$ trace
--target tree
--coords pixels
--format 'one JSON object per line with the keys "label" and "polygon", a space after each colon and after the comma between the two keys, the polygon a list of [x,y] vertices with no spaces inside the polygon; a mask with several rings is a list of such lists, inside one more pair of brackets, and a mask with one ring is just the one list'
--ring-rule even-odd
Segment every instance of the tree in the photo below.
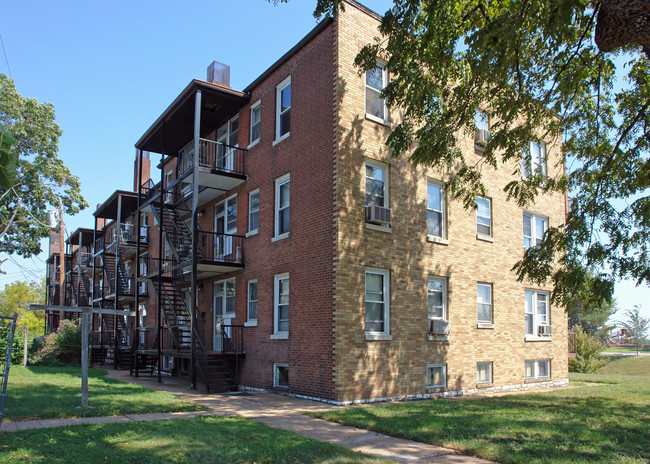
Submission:
{"label": "tree", "polygon": [[0,292],[0,314],[9,316],[18,313],[18,327],[28,327],[29,333],[35,336],[41,336],[44,332],[44,320],[45,316],[44,311],[29,311],[28,309],[30,304],[45,304],[46,287],[44,280],[38,281],[26,282],[20,281],[9,284]]}
{"label": "tree", "polygon": [[600,355],[606,345],[598,338],[585,332],[580,326],[576,326],[576,357],[569,359],[569,368],[570,372],[588,373],[592,373],[597,371],[607,364],[607,360],[600,359]]}
{"label": "tree", "polygon": [[617,310],[616,301],[613,299],[608,300],[606,299],[594,298],[594,292],[591,287],[597,281],[593,274],[588,272],[585,285],[577,288],[571,289],[567,297],[567,303],[566,307],[568,318],[568,328],[574,330],[581,328],[588,336],[593,336],[603,341],[607,339],[609,329],[614,327],[607,325],[607,321]]}
{"label": "tree", "polygon": [[[386,60],[391,79],[381,94],[389,107],[399,108],[404,116],[395,123],[387,142],[395,156],[407,156],[414,164],[433,165],[446,169],[452,176],[447,185],[449,194],[471,208],[477,195],[488,194],[480,178],[484,170],[514,167],[514,180],[504,187],[510,199],[522,207],[533,203],[537,195],[550,192],[568,192],[572,197],[572,207],[564,226],[550,228],[540,246],[530,248],[515,268],[519,278],[541,283],[550,280],[554,283],[553,300],[565,305],[573,289],[584,287],[589,280],[586,269],[597,270],[590,288],[596,298],[610,300],[615,279],[632,278],[639,284],[650,282],[650,197],[650,161],[648,157],[650,118],[650,2],[646,0],[605,0],[507,1],[397,0],[383,18],[379,29],[382,36],[362,49],[356,60],[360,72],[374,68],[378,59]],[[553,177],[537,171],[522,179],[520,166],[531,166],[530,142],[559,142],[562,138],[567,172]],[[479,109],[489,117],[491,137],[480,161],[474,165],[465,158],[459,147],[460,136],[472,136],[475,130],[475,112]],[[344,6],[341,0],[318,0],[314,16],[333,15]],[[617,77],[625,78],[626,85],[618,89]]]}
{"label": "tree", "polygon": [[[75,214],[88,205],[81,195],[79,179],[71,173],[58,156],[58,140],[62,132],[55,120],[54,108],[51,104],[38,102],[34,99],[26,98],[17,93],[13,81],[5,75],[0,74],[0,126],[3,126],[13,139],[11,149],[6,145],[2,146],[2,150],[13,153],[16,157],[16,178],[9,186],[0,186],[0,253],[13,254],[28,257],[41,252],[40,240],[48,236],[47,208],[57,206],[60,197],[66,214]],[[5,164],[0,150],[0,168]]]}
{"label": "tree", "polygon": [[15,184],[16,180],[16,164],[17,156],[12,147],[16,142],[14,138],[11,135],[4,127],[0,126],[0,187],[9,188]]}
{"label": "tree", "polygon": [[638,356],[640,346],[646,343],[646,339],[650,325],[650,319],[644,317],[640,315],[640,305],[635,305],[633,309],[626,310],[625,315],[627,316],[627,320],[619,322],[627,330],[626,338],[630,343],[636,346]]}

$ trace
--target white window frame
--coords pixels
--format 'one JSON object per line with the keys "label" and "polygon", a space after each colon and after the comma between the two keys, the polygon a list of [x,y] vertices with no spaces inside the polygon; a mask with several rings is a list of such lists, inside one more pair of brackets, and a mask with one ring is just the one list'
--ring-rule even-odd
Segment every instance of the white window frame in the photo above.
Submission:
{"label": "white window frame", "polygon": [[381,93],[388,83],[388,73],[386,67],[386,63],[378,61],[375,68],[379,67],[382,71],[382,89],[377,89],[368,85],[367,80],[367,70],[364,74],[364,96],[365,112],[366,118],[383,124],[389,124],[388,108],[385,102],[385,99],[380,96],[383,108],[383,118],[380,118],[373,114],[368,112],[368,98],[367,94],[369,89],[372,91]]}
{"label": "white window frame", "polygon": [[[213,311],[216,311],[217,309],[221,310],[221,316],[232,319],[236,318],[236,305],[237,291],[236,278],[229,278],[231,279],[218,280],[213,283]],[[235,300],[235,304],[232,312],[222,312],[227,309],[227,288],[229,284],[232,284],[232,288],[234,289],[234,293],[233,297]],[[223,293],[221,296],[221,301],[217,303],[217,294],[216,287],[221,284],[223,285]]]}
{"label": "white window frame", "polygon": [[[489,119],[488,114],[484,111],[480,109],[476,109],[474,116],[474,123],[476,130],[484,130],[489,133],[490,129]],[[482,124],[480,124],[483,119],[485,123],[485,128],[481,127]]]}
{"label": "white window frame", "polygon": [[275,180],[275,213],[274,236],[272,239],[272,241],[280,240],[289,236],[290,230],[290,221],[289,224],[289,229],[285,232],[281,233],[279,232],[280,206],[280,192],[281,188],[284,184],[289,183],[289,204],[282,208],[283,210],[289,208],[290,213],[290,193],[291,189],[290,182],[290,174],[288,173]]}
{"label": "white window frame", "polygon": [[[492,215],[492,202],[490,198],[479,196],[477,196],[476,205],[477,205],[476,212],[476,228],[477,237],[487,237],[491,238],[493,236]],[[483,216],[479,214],[479,202],[480,200],[487,202],[489,216]],[[487,219],[487,224],[490,232],[486,234],[479,231],[479,225],[485,226],[486,224],[480,224],[479,221],[480,218]]]}
{"label": "white window frame", "polygon": [[286,78],[276,86],[276,114],[275,135],[275,139],[274,144],[278,143],[286,138],[290,136],[290,129],[284,134],[280,136],[280,124],[281,116],[287,112],[291,112],[292,105],[290,104],[288,108],[284,111],[281,111],[281,99],[282,91],[287,87],[291,85],[291,76],[289,76]]}
{"label": "white window frame", "polygon": [[383,170],[383,191],[384,205],[380,207],[389,208],[389,173],[388,166],[382,163],[372,160],[367,159],[364,164],[364,177],[365,181],[364,186],[364,206],[370,206],[367,201],[367,185],[369,177],[367,175],[367,171],[366,167],[370,166],[375,169]]}
{"label": "white window frame", "polygon": [[[274,388],[280,388],[289,389],[289,384],[288,380],[289,378],[289,364],[285,363],[273,363],[273,382]],[[279,382],[279,368],[287,368],[287,385],[281,385]]]}
{"label": "white window frame", "polygon": [[[477,324],[492,324],[494,319],[494,315],[493,310],[494,312],[493,297],[493,286],[491,283],[483,282],[477,282]],[[480,313],[479,308],[479,304],[488,304],[490,309],[490,320],[481,320],[479,316]],[[481,303],[478,298],[479,298],[479,287],[484,287],[489,289],[489,303]]]}
{"label": "white window frame", "polygon": [[[273,334],[270,338],[277,339],[287,339],[289,334],[289,330],[283,331],[279,331],[279,319],[280,285],[280,281],[289,280],[289,273],[285,273],[283,274],[275,275],[274,278],[274,330]],[[287,305],[290,312],[290,299],[288,304]]]}
{"label": "white window frame", "polygon": [[[257,279],[253,279],[248,281],[247,286],[247,296],[246,321],[245,326],[256,326],[258,321],[259,313],[258,315],[259,307],[259,284]],[[257,285],[257,299],[253,300],[251,298],[251,285]],[[255,319],[250,317],[251,313],[251,304],[254,300],[256,307],[255,311],[256,315]]]}
{"label": "white window frame", "polygon": [[[446,191],[443,183],[429,179],[427,182],[427,199],[426,206],[427,210],[426,227],[427,237],[429,240],[447,242],[447,210]],[[429,211],[441,214],[440,236],[429,234],[429,229],[428,222]],[[440,188],[441,207],[441,211],[429,208],[429,186]]]}
{"label": "white window frame", "polygon": [[[259,213],[260,208],[259,201],[259,197],[260,189],[258,188],[249,192],[248,199],[249,197],[248,206],[248,232],[246,233],[246,237],[257,234],[259,231],[259,218],[260,220]],[[251,216],[256,213],[257,215],[257,228],[251,230],[251,223],[252,225]],[[252,198],[257,195],[258,203],[257,210],[252,212]]]}
{"label": "white window frame", "polygon": [[522,179],[526,180],[533,175],[540,175],[545,178],[547,174],[547,147],[545,142],[541,141],[538,142],[534,141],[530,141],[528,148],[528,153],[524,153],[522,156],[521,169]]}
{"label": "white window frame", "polygon": [[[447,279],[443,277],[434,276],[430,276],[427,280],[427,316],[428,320],[438,319],[439,320],[448,320],[447,309]],[[437,317],[429,315],[429,306],[428,302],[429,296],[429,288],[428,283],[432,280],[442,281],[442,317]]]}
{"label": "white window frame", "polygon": [[[366,268],[364,275],[364,328],[367,339],[390,339],[390,271],[383,269]],[[369,301],[366,299],[367,287],[366,279],[368,274],[381,275],[383,282],[383,290],[382,288],[384,309],[383,313],[384,331],[370,330],[365,329],[366,315],[365,303],[383,303],[378,301]]]}
{"label": "white window frame", "polygon": [[[426,367],[426,388],[430,389],[433,388],[447,388],[447,364],[428,364]],[[442,369],[442,374],[441,376],[442,380],[442,384],[430,384],[429,381],[430,378],[429,373],[429,369]]]}
{"label": "white window frame", "polygon": [[[524,329],[526,339],[539,339],[550,340],[551,337],[539,337],[538,332],[538,327],[542,325],[551,325],[550,297],[549,292],[540,290],[526,289],[525,292],[525,299],[524,303],[525,307],[525,312]],[[537,310],[538,295],[545,296],[545,321],[542,320]],[[527,327],[527,320],[530,316],[532,320],[532,333],[529,333]],[[532,308],[528,303],[528,294],[531,295]]]}
{"label": "white window frame", "polygon": [[[493,361],[487,362],[477,362],[476,367],[476,384],[493,384]],[[481,367],[487,367],[488,379],[486,380],[480,380],[480,375]]]}
{"label": "white window frame", "polygon": [[[543,240],[545,234],[548,230],[549,226],[549,221],[547,217],[536,214],[528,211],[524,211],[522,218],[522,229],[523,243],[524,249],[527,249],[539,245],[536,243],[537,239],[537,218],[543,221],[545,230],[541,235],[541,240]],[[529,236],[525,235],[525,226],[526,216],[531,217],[531,235]],[[531,245],[526,247],[525,240],[526,238],[529,238]]]}
{"label": "white window frame", "polygon": [[[261,136],[261,100],[258,100],[250,106],[250,119],[249,138],[249,142],[248,149],[258,144],[260,140]],[[253,119],[253,115],[255,111],[259,111],[259,119],[258,126],[260,130],[259,131],[257,138],[253,139],[253,125],[254,127]]]}
{"label": "white window frame", "polygon": [[[524,380],[545,379],[551,379],[551,359],[539,359],[537,360],[526,360],[524,368]],[[540,375],[540,371],[539,367],[542,363],[546,364],[547,375]],[[530,363],[533,376],[526,376],[527,368]]]}

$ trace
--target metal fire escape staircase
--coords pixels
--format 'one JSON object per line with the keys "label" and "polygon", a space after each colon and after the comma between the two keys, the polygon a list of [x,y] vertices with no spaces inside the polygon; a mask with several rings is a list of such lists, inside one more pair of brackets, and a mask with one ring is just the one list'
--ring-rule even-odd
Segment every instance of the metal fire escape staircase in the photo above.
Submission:
{"label": "metal fire escape staircase", "polygon": [[[173,255],[170,265],[159,270],[155,260],[148,254],[144,255],[150,275],[156,275],[161,272],[160,289],[153,278],[152,285],[156,297],[160,302],[165,323],[172,335],[173,349],[187,353],[191,352],[191,311],[184,293],[191,294],[186,279],[189,275],[183,267],[190,263],[192,258],[192,237],[190,228],[180,214],[184,206],[170,207],[165,204],[156,203],[152,209],[156,219],[161,225]],[[206,323],[204,315],[198,313],[194,333],[196,341],[195,354],[199,374],[208,391],[236,389],[237,385],[236,376],[227,360],[222,353],[211,353],[207,350],[204,339]],[[197,250],[198,260],[204,255],[199,246]]]}

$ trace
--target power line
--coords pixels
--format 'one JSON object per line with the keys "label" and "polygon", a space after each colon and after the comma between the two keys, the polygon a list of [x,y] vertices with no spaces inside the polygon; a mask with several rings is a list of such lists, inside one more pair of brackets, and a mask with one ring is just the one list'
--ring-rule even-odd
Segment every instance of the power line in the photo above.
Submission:
{"label": "power line", "polygon": [[2,35],[0,33],[0,43],[2,46],[3,51],[4,55],[5,61],[7,65],[9,75],[13,80],[13,78],[9,64],[6,52],[4,45],[4,43],[2,39]]}

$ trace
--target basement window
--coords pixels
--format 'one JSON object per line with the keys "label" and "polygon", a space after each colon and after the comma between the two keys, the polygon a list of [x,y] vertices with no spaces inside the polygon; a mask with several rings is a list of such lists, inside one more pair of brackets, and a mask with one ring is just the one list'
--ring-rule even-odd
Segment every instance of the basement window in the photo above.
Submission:
{"label": "basement window", "polygon": [[289,388],[289,364],[274,364],[274,387],[279,388]]}

